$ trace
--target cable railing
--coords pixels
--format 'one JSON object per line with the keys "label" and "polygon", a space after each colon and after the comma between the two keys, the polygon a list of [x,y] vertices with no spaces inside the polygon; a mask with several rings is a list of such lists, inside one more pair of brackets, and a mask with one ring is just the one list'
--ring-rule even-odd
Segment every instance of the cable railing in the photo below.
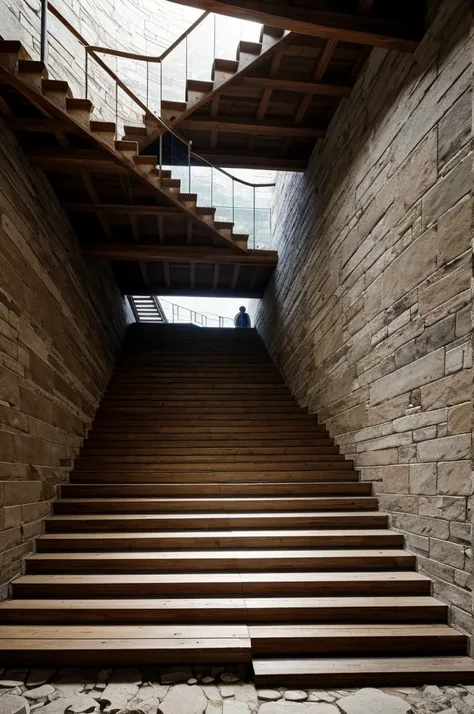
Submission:
{"label": "cable railing", "polygon": [[234,327],[234,321],[232,318],[210,313],[204,313],[184,307],[160,298],[160,302],[165,309],[168,322],[175,323],[180,323],[193,324],[202,327]]}
{"label": "cable railing", "polygon": [[[57,54],[61,61],[57,62],[64,74],[65,52],[70,66],[69,76],[74,89],[93,102],[97,118],[115,123],[116,139],[122,138],[125,132],[124,127],[135,123],[141,127],[148,125],[158,131],[158,181],[160,185],[164,170],[170,169],[179,174],[182,193],[198,194],[199,205],[214,205],[214,193],[218,190],[225,195],[225,201],[217,201],[222,208],[216,211],[216,219],[234,223],[234,233],[248,234],[250,247],[269,247],[271,228],[269,218],[265,226],[263,216],[270,216],[268,197],[268,190],[274,187],[274,182],[262,183],[253,183],[237,176],[193,151],[192,143],[161,118],[160,111],[164,85],[163,74],[163,62],[184,45],[186,57],[195,52],[188,38],[202,26],[214,13],[204,13],[158,58],[91,45],[49,0],[40,0],[40,53],[42,61],[48,66],[48,56]],[[159,71],[159,98],[154,111],[147,105],[151,100],[151,86],[156,80],[155,74],[148,69],[144,72],[145,92],[145,102],[138,96],[99,55],[99,51],[114,59],[116,66],[119,61],[135,60],[161,67]],[[48,19],[52,16],[59,22],[82,48],[82,53],[71,47],[65,48],[64,42],[57,39],[48,27]],[[215,54],[217,50],[218,21],[213,21],[213,42],[204,44],[211,45]],[[210,196],[202,198],[203,187],[206,182],[210,184]],[[80,58],[82,54],[83,58],[81,87]],[[203,171],[207,172],[208,178],[202,179]],[[190,64],[186,58],[186,67]]]}

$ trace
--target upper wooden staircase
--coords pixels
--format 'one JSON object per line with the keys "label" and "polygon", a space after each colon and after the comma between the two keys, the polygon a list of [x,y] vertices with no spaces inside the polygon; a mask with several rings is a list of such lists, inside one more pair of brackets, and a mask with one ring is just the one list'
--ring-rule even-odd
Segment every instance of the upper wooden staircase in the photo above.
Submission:
{"label": "upper wooden staircase", "polygon": [[430,579],[416,572],[416,557],[403,550],[403,536],[388,529],[387,514],[380,513],[369,483],[360,482],[352,463],[342,456],[322,424],[295,403],[254,330],[217,330],[168,325],[133,325],[120,360],[68,485],[62,486],[44,535],[37,539],[37,552],[26,560],[26,573],[13,583],[13,599],[0,605],[0,659],[11,664],[143,664],[183,662],[252,662],[258,685],[344,686],[362,684],[468,683],[474,681],[474,661],[466,656],[467,637],[447,626],[447,606],[430,596]]}

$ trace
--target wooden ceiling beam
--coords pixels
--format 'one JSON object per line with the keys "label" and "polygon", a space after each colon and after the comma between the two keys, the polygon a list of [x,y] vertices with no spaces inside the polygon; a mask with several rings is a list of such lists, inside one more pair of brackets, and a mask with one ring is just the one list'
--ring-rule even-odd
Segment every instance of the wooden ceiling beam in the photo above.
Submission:
{"label": "wooden ceiling beam", "polygon": [[81,177],[87,192],[93,204],[91,206],[91,210],[96,213],[106,236],[110,238],[112,237],[112,232],[109,221],[100,208],[100,199],[90,174],[86,172],[82,172]]}
{"label": "wooden ceiling beam", "polygon": [[[313,76],[314,83],[320,83],[323,78],[331,60],[337,47],[337,40],[331,39],[326,42],[326,43],[318,59]],[[301,102],[294,119],[294,123],[297,127],[303,121],[304,117],[312,102],[314,94],[312,91],[309,91]],[[289,144],[283,145],[288,151]]]}
{"label": "wooden ceiling beam", "polygon": [[[161,296],[180,296],[191,293],[190,289],[183,285],[179,287],[168,288],[163,286],[163,284],[155,281],[147,288],[142,285],[137,285],[136,283],[121,281],[119,285],[122,295],[140,295],[147,296],[151,293],[159,294]],[[239,287],[238,291],[233,291],[229,289],[221,289],[213,291],[210,285],[208,288],[200,287],[192,291],[192,295],[196,297],[230,297],[234,298],[237,296],[241,298],[256,299],[262,298],[264,290],[252,291],[247,287]]]}
{"label": "wooden ceiling beam", "polygon": [[155,215],[159,216],[170,215],[178,215],[181,213],[177,208],[165,206],[131,204],[107,204],[99,203],[95,204],[83,203],[64,202],[60,205],[66,210],[76,212],[89,212],[98,210],[111,213],[125,213],[141,215]]}
{"label": "wooden ceiling beam", "polygon": [[294,157],[262,156],[257,155],[247,156],[242,152],[233,153],[229,151],[225,153],[215,153],[203,148],[199,148],[199,154],[215,165],[226,167],[272,170],[291,171],[303,172],[307,167],[308,163],[307,159],[295,159]]}
{"label": "wooden ceiling beam", "polygon": [[370,12],[373,6],[374,0],[359,0],[358,11],[360,13],[366,13]]}
{"label": "wooden ceiling beam", "polygon": [[255,134],[280,137],[285,136],[290,136],[298,138],[316,139],[324,137],[327,131],[323,129],[316,129],[309,127],[299,127],[249,123],[240,123],[222,120],[216,121],[196,119],[189,119],[181,122],[181,128],[192,131],[214,131],[226,133],[232,133]]}
{"label": "wooden ceiling beam", "polygon": [[257,77],[247,77],[242,79],[242,86],[260,87],[265,91],[269,89],[299,93],[311,93],[314,95],[325,96],[348,97],[352,90],[352,86],[337,85],[327,84],[319,82],[308,82],[275,78]]}
{"label": "wooden ceiling beam", "polygon": [[338,12],[314,9],[294,5],[287,2],[269,4],[256,0],[231,0],[179,0],[180,4],[199,8],[208,11],[252,21],[286,30],[299,34],[315,36],[338,41],[367,45],[406,52],[415,52],[421,38],[410,37],[407,33],[406,28],[397,21]]}
{"label": "wooden ceiling beam", "polygon": [[214,263],[227,264],[273,266],[277,265],[277,253],[273,251],[251,250],[246,253],[234,253],[211,246],[207,247],[197,246],[166,246],[158,244],[138,244],[106,243],[86,244],[82,243],[81,248],[87,257],[120,261],[171,262],[185,264],[192,262],[197,263],[216,264]]}
{"label": "wooden ceiling beam", "polygon": [[46,170],[55,171],[62,173],[78,173],[86,172],[121,175],[128,175],[126,167],[115,162],[99,150],[54,148],[48,147],[24,147],[24,151],[30,163]]}

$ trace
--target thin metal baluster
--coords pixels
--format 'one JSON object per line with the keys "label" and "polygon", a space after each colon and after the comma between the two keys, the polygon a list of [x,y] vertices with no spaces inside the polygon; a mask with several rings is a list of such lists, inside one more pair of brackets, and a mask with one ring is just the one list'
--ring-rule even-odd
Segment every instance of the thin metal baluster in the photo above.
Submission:
{"label": "thin metal baluster", "polygon": [[88,51],[86,46],[85,48],[85,96],[86,100],[88,97]]}
{"label": "thin metal baluster", "polygon": [[47,25],[48,0],[41,0],[41,18],[40,41],[40,58],[43,63],[47,66],[48,58],[48,48]]}
{"label": "thin metal baluster", "polygon": [[163,133],[161,133],[159,139],[159,185],[161,186],[162,182],[163,160]]}
{"label": "thin metal baluster", "polygon": [[146,104],[147,108],[149,104],[149,63],[150,62],[146,61]]}
{"label": "thin metal baluster", "polygon": [[188,144],[188,192],[191,193],[191,159],[192,145],[192,141],[189,141]]}
{"label": "thin metal baluster", "polygon": [[213,58],[215,61],[216,55],[216,15],[214,12],[213,17]]}
{"label": "thin metal baluster", "polygon": [[161,60],[160,61],[160,99],[159,116],[163,115],[162,114],[162,110],[163,92],[163,64]]}
{"label": "thin metal baluster", "polygon": [[213,168],[211,165],[211,206],[213,206]]}
{"label": "thin metal baluster", "polygon": [[184,100],[186,104],[187,101],[187,90],[188,68],[188,37],[186,34],[185,43],[185,92],[185,96]]}
{"label": "thin metal baluster", "polygon": [[235,183],[233,179],[232,180],[232,222],[235,223]]}
{"label": "thin metal baluster", "polygon": [[116,82],[115,89],[115,138],[118,139],[118,90],[119,88],[117,83]]}
{"label": "thin metal baluster", "polygon": [[255,250],[256,244],[256,188],[257,187],[253,186],[253,247]]}

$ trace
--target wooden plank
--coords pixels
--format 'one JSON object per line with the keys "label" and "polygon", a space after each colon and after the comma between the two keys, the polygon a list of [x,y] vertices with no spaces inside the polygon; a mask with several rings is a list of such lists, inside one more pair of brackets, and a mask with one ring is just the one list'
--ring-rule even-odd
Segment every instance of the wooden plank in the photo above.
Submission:
{"label": "wooden plank", "polygon": [[306,686],[327,688],[329,686],[389,686],[396,685],[400,686],[434,684],[455,684],[461,682],[474,682],[474,661],[469,657],[428,657],[424,658],[410,657],[403,658],[392,657],[388,658],[374,658],[294,659],[290,660],[280,659],[264,660],[254,658],[253,663],[257,686]]}
{"label": "wooden plank", "polygon": [[348,97],[352,91],[352,87],[343,85],[334,85],[317,82],[309,82],[287,79],[260,77],[244,77],[242,80],[242,86],[260,87],[265,91],[271,91],[276,90],[293,92],[298,93],[311,93],[312,95],[325,96]]}
{"label": "wooden plank", "polygon": [[60,205],[66,210],[74,212],[94,212],[99,210],[103,212],[116,214],[117,213],[122,213],[140,215],[157,215],[158,217],[168,215],[182,215],[178,208],[170,206],[147,205],[131,204],[115,204],[101,203],[97,200],[94,204],[86,203],[80,203],[64,202]]}
{"label": "wooden plank", "polygon": [[421,38],[406,37],[406,29],[393,21],[374,18],[362,18],[356,15],[318,10],[297,6],[287,3],[279,3],[277,8],[268,6],[269,11],[264,11],[262,3],[257,0],[239,0],[233,3],[223,0],[179,0],[180,4],[196,7],[208,11],[231,16],[276,27],[299,34],[315,36],[345,42],[368,45],[405,52],[415,52]]}
{"label": "wooden plank", "polygon": [[286,137],[313,139],[324,138],[326,134],[326,130],[309,127],[297,127],[281,125],[272,125],[260,123],[254,123],[234,122],[221,119],[217,121],[213,120],[197,119],[187,119],[180,122],[181,129],[195,131],[212,131],[230,133],[254,134],[279,137]]}
{"label": "wooden plank", "polygon": [[82,252],[90,257],[101,258],[112,260],[143,260],[149,262],[168,262],[172,261],[180,263],[189,262],[213,264],[217,262],[225,264],[276,266],[278,258],[275,251],[250,250],[245,253],[235,254],[214,248],[191,246],[186,248],[160,245],[146,245],[108,243],[104,244],[81,244]]}

